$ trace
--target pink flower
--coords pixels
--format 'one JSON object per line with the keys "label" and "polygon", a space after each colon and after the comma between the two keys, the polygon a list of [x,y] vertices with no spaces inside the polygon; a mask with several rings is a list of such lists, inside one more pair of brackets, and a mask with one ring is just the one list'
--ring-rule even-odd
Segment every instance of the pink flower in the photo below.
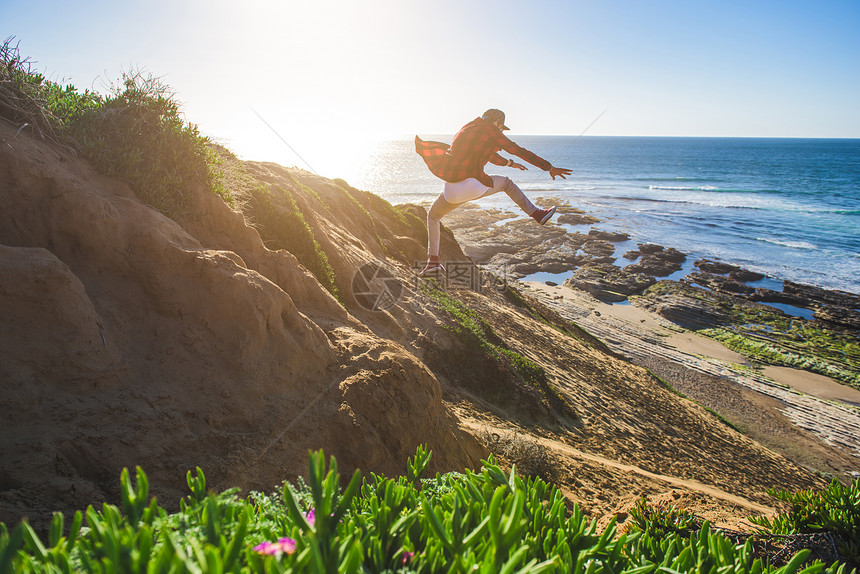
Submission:
{"label": "pink flower", "polygon": [[254,547],[253,550],[264,555],[279,555],[284,553],[291,554],[295,552],[296,548],[296,541],[292,539],[284,537],[279,539],[277,542],[264,542]]}
{"label": "pink flower", "polygon": [[308,512],[304,514],[304,516],[307,522],[312,526],[314,526],[315,522],[315,509],[311,508]]}
{"label": "pink flower", "polygon": [[282,552],[287,554],[291,554],[295,552],[296,548],[296,541],[290,538],[285,537],[279,539],[276,543]]}
{"label": "pink flower", "polygon": [[271,555],[278,554],[279,550],[278,546],[270,542],[266,541],[254,547],[253,550],[260,554],[267,555]]}
{"label": "pink flower", "polygon": [[411,562],[414,557],[415,552],[404,551],[402,555],[401,564],[405,566],[406,565],[410,562]]}

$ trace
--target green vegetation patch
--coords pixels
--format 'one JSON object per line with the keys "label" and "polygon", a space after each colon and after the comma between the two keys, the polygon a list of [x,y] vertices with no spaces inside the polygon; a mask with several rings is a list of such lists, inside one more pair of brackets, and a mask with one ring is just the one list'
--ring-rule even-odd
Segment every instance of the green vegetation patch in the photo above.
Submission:
{"label": "green vegetation patch", "polygon": [[267,246],[272,249],[284,249],[293,254],[339,302],[341,297],[337,282],[337,278],[325,252],[315,238],[313,232],[289,190],[279,186],[275,187],[274,191],[266,184],[249,190],[249,213]]}
{"label": "green vegetation patch", "polygon": [[93,161],[100,172],[125,180],[147,204],[172,217],[188,211],[188,202],[184,196],[190,184],[197,182],[232,205],[232,196],[221,184],[218,156],[208,146],[209,140],[199,134],[198,128],[182,119],[174,94],[156,78],[136,74],[124,76],[122,85],[114,88],[112,94],[102,99],[98,107],[91,108],[70,122],[70,132],[79,143],[85,155]]}
{"label": "green vegetation patch", "polygon": [[427,231],[426,222],[413,213],[414,207],[409,205],[399,205],[394,207],[395,212],[399,214],[403,221],[409,229],[409,236],[413,238],[418,242],[425,245],[427,241]]}
{"label": "green vegetation patch", "polygon": [[296,177],[290,174],[290,180],[294,183],[303,191],[308,195],[318,201],[324,208],[329,209],[330,208],[320,195],[317,192],[317,191],[305,184]]}
{"label": "green vegetation patch", "polygon": [[750,303],[734,297],[723,296],[674,282],[660,281],[645,291],[644,296],[650,298],[668,294],[676,294],[700,300],[704,306],[717,310],[729,318],[726,324],[699,330],[698,333],[715,339],[754,362],[797,368],[824,375],[860,390],[860,345],[856,332],[831,327],[821,321],[812,321],[789,316],[767,305]]}
{"label": "green vegetation patch", "polygon": [[13,45],[14,37],[9,37],[0,47],[0,116],[9,120],[23,129],[28,128],[40,136],[60,144],[70,144],[65,139],[64,128],[74,119],[90,109],[97,108],[101,102],[101,96],[88,90],[80,94],[74,86],[64,86],[46,79],[45,76],[33,70],[32,62],[27,58],[21,56],[17,42]]}
{"label": "green vegetation patch", "polygon": [[840,555],[855,565],[860,565],[860,479],[854,479],[849,485],[843,485],[834,478],[827,488],[822,491],[807,490],[796,492],[772,489],[767,491],[770,495],[790,505],[790,510],[771,518],[765,516],[751,518],[752,522],[761,526],[764,532],[781,535],[826,533],[832,536]]}
{"label": "green vegetation patch", "polygon": [[426,281],[419,284],[422,292],[434,300],[453,317],[454,325],[447,328],[458,335],[468,353],[462,353],[462,349],[454,351],[458,358],[449,356],[442,359],[442,365],[448,368],[452,360],[457,360],[457,369],[449,369],[464,384],[495,395],[500,402],[509,402],[516,397],[524,401],[527,405],[538,406],[545,411],[555,410],[558,414],[571,417],[575,416],[572,408],[556,389],[550,385],[544,368],[530,359],[509,348],[488,323],[476,312],[448,293]]}
{"label": "green vegetation patch", "polygon": [[602,533],[575,503],[570,511],[560,490],[535,477],[523,479],[513,470],[507,475],[490,457],[480,469],[422,479],[432,454],[420,446],[403,476],[392,478],[358,471],[342,482],[334,457],[327,464],[322,451],[310,453],[307,480],[297,487],[287,482],[275,493],[252,492],[242,499],[235,488],[219,494],[209,493],[202,469],[186,474],[190,494],[180,501],[178,512],[169,513],[150,497],[148,479],[139,467],[134,482],[126,469],[120,478],[121,505],[105,504],[76,513],[68,524],[61,513],[55,513],[47,536],[39,536],[26,521],[12,528],[0,523],[0,574],[41,572],[312,573],[476,573],[685,574],[848,574],[847,563],[809,562],[809,549],[786,555],[783,566],[766,554],[758,556],[751,537],[738,545],[725,535],[676,512],[665,519],[651,512],[638,527],[619,533],[613,519]]}
{"label": "green vegetation patch", "polygon": [[375,221],[365,205],[362,204],[357,198],[358,190],[350,186],[342,179],[331,180],[336,184],[337,188],[358,210],[361,213],[368,219],[373,227],[375,227]]}
{"label": "green vegetation patch", "polygon": [[29,60],[22,57],[10,37],[0,48],[0,115],[49,139],[82,152],[101,173],[124,180],[144,202],[173,218],[189,209],[186,193],[190,184],[199,184],[233,205],[233,195],[222,185],[218,156],[209,148],[210,140],[200,135],[197,127],[183,120],[174,93],[157,78],[140,72],[123,74],[121,81],[106,96],[89,91],[81,93],[72,85],[62,86],[33,71]]}
{"label": "green vegetation patch", "polygon": [[337,178],[332,181],[351,197],[353,202],[357,203],[367,210],[380,211],[390,218],[397,220],[401,223],[405,223],[399,212],[394,208],[390,202],[377,195],[367,191],[360,190],[350,185],[343,179]]}
{"label": "green vegetation patch", "polygon": [[[632,510],[626,528],[627,532],[643,534],[636,542],[636,551],[652,560],[659,555],[655,542],[659,541],[661,545],[675,537],[683,537],[693,542],[693,546],[716,548],[732,546],[746,555],[753,555],[762,560],[765,570],[806,572],[810,568],[818,568],[823,561],[844,572],[855,572],[860,562],[860,479],[855,479],[849,484],[841,484],[834,479],[824,491],[807,490],[798,492],[771,489],[767,492],[790,506],[790,510],[774,516],[752,516],[749,520],[760,527],[756,532],[719,531],[711,532],[707,522],[689,511],[664,504],[651,505],[646,498],[641,499]],[[705,552],[696,561],[699,572],[720,572]]]}
{"label": "green vegetation patch", "polygon": [[[860,389],[860,349],[855,341],[847,340],[837,334],[811,326],[805,325],[781,335],[765,336],[749,331],[742,331],[726,328],[713,328],[697,331],[702,334],[715,339],[727,347],[757,362],[801,369],[831,377],[854,388]],[[812,334],[808,340],[801,339],[807,332]]]}

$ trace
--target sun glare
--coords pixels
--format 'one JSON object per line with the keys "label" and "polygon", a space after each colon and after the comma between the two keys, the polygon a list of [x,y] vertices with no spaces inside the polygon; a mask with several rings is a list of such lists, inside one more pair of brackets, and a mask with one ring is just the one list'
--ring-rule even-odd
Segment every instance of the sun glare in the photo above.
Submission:
{"label": "sun glare", "polygon": [[382,141],[379,137],[368,134],[358,134],[345,137],[336,142],[332,142],[325,139],[308,142],[308,152],[313,159],[308,158],[309,162],[314,163],[313,168],[321,174],[330,177],[343,179],[350,183],[354,183],[360,179],[370,160],[377,152]]}

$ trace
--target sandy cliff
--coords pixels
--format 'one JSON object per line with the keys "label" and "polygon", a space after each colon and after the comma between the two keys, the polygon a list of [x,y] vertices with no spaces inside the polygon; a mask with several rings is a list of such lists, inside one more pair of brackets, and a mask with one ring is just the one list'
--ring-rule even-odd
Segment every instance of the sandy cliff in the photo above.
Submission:
{"label": "sandy cliff", "polygon": [[[232,486],[267,489],[303,471],[308,449],[323,448],[345,467],[396,474],[419,442],[434,450],[434,471],[474,467],[486,452],[475,436],[511,428],[538,436],[557,455],[558,479],[571,497],[606,513],[626,494],[658,494],[674,488],[747,504],[745,512],[766,500],[766,487],[809,487],[820,479],[728,427],[705,410],[665,389],[646,371],[627,362],[534,302],[520,300],[491,283],[446,290],[457,303],[446,305],[416,281],[411,265],[424,256],[423,207],[391,205],[349,185],[276,165],[224,159],[243,200],[233,208],[193,185],[187,188],[190,210],[171,219],[142,204],[126,184],[98,175],[84,160],[0,124],[0,425],[0,521],[79,508],[114,496],[121,467],[143,465],[162,501],[176,500],[182,493],[185,470],[201,465],[216,490]],[[299,262],[296,225],[280,230],[279,223],[299,212],[316,244],[316,259]],[[545,373],[543,390],[527,383],[512,368],[504,353],[525,357]],[[373,308],[362,278],[368,269],[382,269],[368,290],[376,295],[380,284],[392,287],[391,299]],[[466,308],[490,342],[477,346],[456,318]],[[443,258],[470,263],[451,233],[443,233]],[[328,290],[309,269],[322,260],[330,271]]]}
{"label": "sandy cliff", "polygon": [[[0,470],[0,511],[8,522],[22,513],[43,513],[55,508],[78,508],[111,496],[122,466],[143,465],[158,493],[175,500],[187,469],[200,465],[212,476],[214,486],[269,488],[304,469],[308,449],[323,447],[345,464],[394,474],[419,442],[429,443],[438,469],[475,465],[481,452],[457,426],[443,405],[439,382],[413,354],[393,340],[381,338],[347,311],[289,252],[267,250],[255,229],[217,197],[189,186],[194,208],[178,223],[143,205],[123,183],[99,176],[81,159],[1,125],[0,130],[0,246],[0,405],[2,466]],[[347,277],[364,245],[343,226],[340,240],[354,247],[338,261],[338,275]]]}

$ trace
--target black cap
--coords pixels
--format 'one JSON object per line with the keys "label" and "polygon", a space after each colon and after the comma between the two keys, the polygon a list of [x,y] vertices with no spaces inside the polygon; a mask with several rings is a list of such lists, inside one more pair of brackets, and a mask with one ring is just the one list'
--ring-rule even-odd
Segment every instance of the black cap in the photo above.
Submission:
{"label": "black cap", "polygon": [[501,125],[501,130],[508,130],[511,129],[504,125],[505,119],[505,114],[501,110],[495,109],[489,109],[482,115],[482,119],[492,122],[498,121]]}

